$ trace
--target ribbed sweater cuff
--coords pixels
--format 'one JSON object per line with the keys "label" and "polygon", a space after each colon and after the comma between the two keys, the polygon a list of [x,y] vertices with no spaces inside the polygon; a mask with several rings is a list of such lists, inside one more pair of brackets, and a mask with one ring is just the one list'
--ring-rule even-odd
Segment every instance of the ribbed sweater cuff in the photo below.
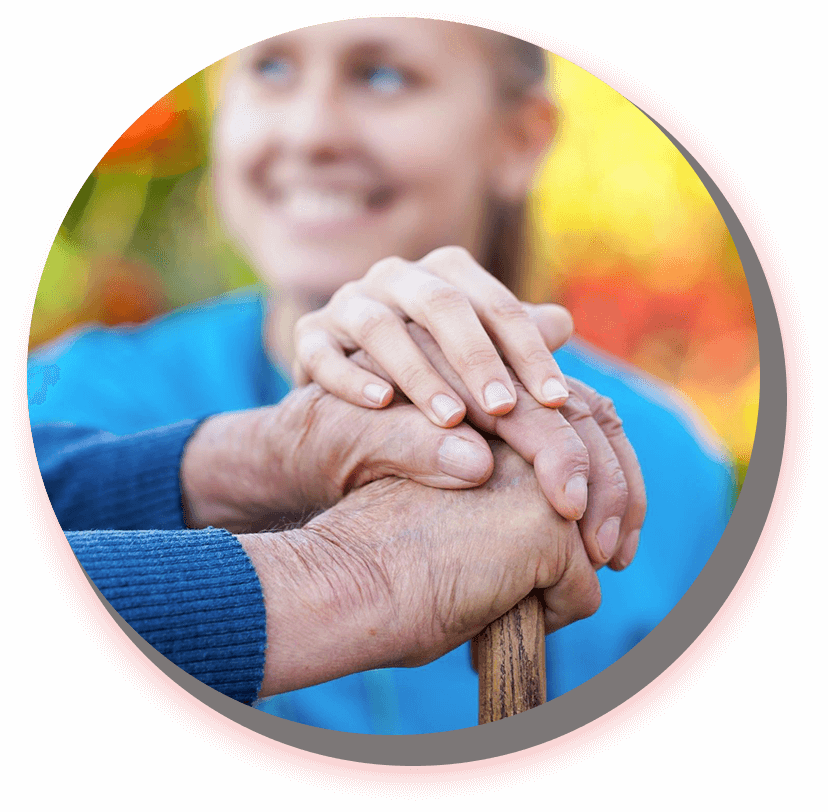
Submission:
{"label": "ribbed sweater cuff", "polygon": [[94,531],[66,534],[77,558],[96,586],[128,624],[158,651],[189,674],[226,695],[248,704],[256,699],[263,678],[266,641],[266,620],[261,586],[253,565],[237,539],[225,530],[210,528],[206,530],[126,532],[118,531]]}
{"label": "ribbed sweater cuff", "polygon": [[[65,531],[100,528],[125,530],[154,528],[176,530],[185,528],[180,486],[180,465],[184,448],[200,421],[189,420],[169,426],[121,437],[100,432],[59,447],[59,454],[39,460],[48,492]],[[59,483],[60,487],[50,487],[52,482]]]}

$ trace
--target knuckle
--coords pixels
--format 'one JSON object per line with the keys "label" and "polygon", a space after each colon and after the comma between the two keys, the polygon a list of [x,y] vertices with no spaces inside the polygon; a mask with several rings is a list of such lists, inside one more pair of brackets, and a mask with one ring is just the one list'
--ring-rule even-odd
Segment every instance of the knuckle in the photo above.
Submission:
{"label": "knuckle", "polygon": [[607,433],[622,433],[622,422],[616,411],[614,403],[610,398],[596,393],[593,405],[593,414],[596,420]]}
{"label": "knuckle", "polygon": [[421,299],[424,309],[440,313],[467,307],[468,299],[460,290],[453,286],[445,283],[435,277],[434,283],[430,283],[424,287],[421,293]]}
{"label": "knuckle", "polygon": [[564,405],[559,409],[570,423],[575,423],[592,417],[592,411],[586,401],[572,390],[570,390],[570,396]]}
{"label": "knuckle", "polygon": [[335,292],[331,299],[331,303],[336,302],[338,303],[351,298],[359,293],[360,289],[359,283],[353,280],[345,283]]}
{"label": "knuckle", "polygon": [[499,357],[493,348],[479,345],[462,347],[460,354],[461,361],[469,371],[474,371],[483,370],[498,362]]}
{"label": "knuckle", "polygon": [[364,312],[355,326],[355,332],[358,339],[363,343],[371,342],[376,338],[387,334],[393,327],[396,321],[396,317],[391,313],[383,309],[376,308]]}
{"label": "knuckle", "polygon": [[552,361],[552,357],[549,351],[545,348],[533,344],[520,350],[520,356],[523,363],[527,365],[538,365],[542,364],[551,365]]}
{"label": "knuckle", "polygon": [[395,376],[402,390],[408,393],[418,392],[428,387],[432,380],[432,375],[420,364],[408,365]]}
{"label": "knuckle", "polygon": [[392,274],[404,264],[404,260],[397,256],[391,256],[382,259],[372,265],[366,275],[366,278],[373,280],[384,278]]}
{"label": "knuckle", "polygon": [[608,483],[613,493],[614,501],[619,508],[625,509],[629,500],[629,490],[626,478],[620,468],[616,466],[609,477]]}
{"label": "knuckle", "polygon": [[529,323],[531,321],[522,304],[516,297],[509,293],[505,293],[497,296],[491,304],[488,309],[490,316],[494,319],[506,321],[519,321],[523,323]]}
{"label": "knuckle", "polygon": [[591,403],[598,395],[596,390],[578,379],[566,376],[567,383],[586,401]]}
{"label": "knuckle", "polygon": [[297,355],[303,365],[309,368],[315,368],[324,356],[329,347],[329,345],[326,333],[320,330],[313,330],[302,334],[297,341]]}
{"label": "knuckle", "polygon": [[316,313],[308,313],[298,318],[295,325],[294,334],[298,336],[298,335],[309,332],[314,329],[315,323]]}
{"label": "knuckle", "polygon": [[[543,447],[537,454],[535,458],[535,466],[554,473],[565,471],[568,478],[578,475],[582,475],[589,480],[591,472],[590,458],[587,449],[576,433],[568,425],[564,424],[559,426],[549,428],[543,427]],[[538,405],[539,410],[547,408]]]}
{"label": "knuckle", "polygon": [[306,349],[301,356],[301,363],[305,370],[309,372],[316,373],[321,365],[322,364],[323,354],[322,348],[318,347]]}
{"label": "knuckle", "polygon": [[452,265],[474,261],[469,251],[461,246],[453,245],[438,248],[430,252],[424,259],[430,262],[445,262]]}

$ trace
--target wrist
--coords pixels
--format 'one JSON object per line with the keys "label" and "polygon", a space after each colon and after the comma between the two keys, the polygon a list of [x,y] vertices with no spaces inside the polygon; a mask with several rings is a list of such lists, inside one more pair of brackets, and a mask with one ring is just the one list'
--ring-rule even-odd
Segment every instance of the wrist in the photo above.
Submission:
{"label": "wrist", "polygon": [[258,573],[264,596],[268,644],[265,654],[264,677],[259,696],[263,697],[324,682],[357,672],[396,664],[398,658],[397,639],[394,633],[391,591],[378,561],[348,531],[328,523],[322,518],[299,530],[237,536]]}
{"label": "wrist", "polygon": [[353,483],[361,463],[354,438],[359,434],[353,419],[353,408],[324,391],[315,383],[292,392],[276,405],[247,411],[221,414],[207,419],[195,432],[183,452],[180,479],[185,521],[188,527],[197,528],[213,525],[239,532],[258,529],[284,527],[301,521],[309,512],[333,505]]}
{"label": "wrist", "polygon": [[266,408],[241,412],[219,414],[207,419],[199,426],[185,446],[180,469],[180,482],[185,523],[189,528],[222,527],[235,531],[276,524],[281,514],[289,514],[294,508],[289,486],[290,477],[281,464],[288,454],[280,447],[283,439],[279,432],[271,429]]}

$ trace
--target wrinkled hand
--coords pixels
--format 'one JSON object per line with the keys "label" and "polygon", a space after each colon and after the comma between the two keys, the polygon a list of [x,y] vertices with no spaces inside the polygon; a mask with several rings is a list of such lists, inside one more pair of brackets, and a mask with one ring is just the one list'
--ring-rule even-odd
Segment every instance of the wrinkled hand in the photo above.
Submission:
{"label": "wrinkled hand", "polygon": [[[415,324],[408,324],[409,334],[437,370],[449,380],[467,404],[467,420],[478,429],[499,437],[534,467],[542,491],[562,517],[579,521],[580,531],[590,559],[597,568],[608,563],[615,569],[622,569],[630,564],[636,552],[639,534],[646,512],[646,493],[638,460],[625,434],[612,402],[581,382],[567,378],[571,395],[560,409],[545,408],[529,395],[514,375],[513,381],[518,403],[508,414],[497,416],[489,415],[475,403],[429,333]],[[353,361],[381,376],[385,374],[381,367],[363,351],[352,355]]]}
{"label": "wrinkled hand", "polygon": [[437,428],[412,404],[397,403],[378,413],[350,405],[313,384],[293,392],[275,406],[213,416],[200,425],[186,446],[181,465],[181,486],[186,524],[193,528],[216,526],[242,533],[288,526],[307,518],[311,513],[331,506],[349,491],[375,479],[390,476],[408,478],[435,488],[454,489],[474,487],[487,479],[494,465],[488,444],[470,426],[463,424],[450,429]]}
{"label": "wrinkled hand", "polygon": [[542,494],[531,466],[503,443],[492,440],[495,462],[493,477],[477,489],[451,491],[429,488],[411,481],[389,478],[360,487],[299,530],[240,538],[258,571],[264,589],[269,641],[262,696],[368,669],[387,666],[418,666],[434,660],[468,640],[534,590],[538,590],[544,606],[547,633],[595,613],[600,604],[600,587],[575,523],[561,518]]}
{"label": "wrinkled hand", "polygon": [[[531,306],[522,304],[504,285],[481,267],[466,249],[448,245],[433,251],[416,263],[392,256],[374,264],[364,277],[341,287],[324,307],[300,318],[295,329],[296,360],[293,373],[298,385],[315,380],[328,391],[353,404],[376,409],[387,406],[393,395],[389,380],[437,426],[452,426],[462,421],[465,411],[464,399],[452,381],[431,363],[405,329],[408,318],[430,332],[472,401],[487,414],[504,414],[514,406],[517,392],[499,351],[524,387],[538,403],[553,406],[562,404],[568,395],[563,376],[551,354],[568,339],[572,329],[571,315],[558,305]],[[351,362],[346,353],[360,348],[371,354],[387,375],[379,376]]]}

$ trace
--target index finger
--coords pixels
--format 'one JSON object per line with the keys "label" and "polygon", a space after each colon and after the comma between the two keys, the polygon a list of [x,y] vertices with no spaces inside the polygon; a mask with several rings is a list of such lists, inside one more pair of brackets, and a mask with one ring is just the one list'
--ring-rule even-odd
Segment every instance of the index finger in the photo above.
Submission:
{"label": "index finger", "polygon": [[567,399],[568,390],[565,378],[553,357],[541,331],[525,306],[503,284],[477,263],[465,249],[451,246],[432,251],[418,263],[435,275],[463,291],[486,331],[492,338],[526,389],[538,402],[547,406],[559,406]]}

